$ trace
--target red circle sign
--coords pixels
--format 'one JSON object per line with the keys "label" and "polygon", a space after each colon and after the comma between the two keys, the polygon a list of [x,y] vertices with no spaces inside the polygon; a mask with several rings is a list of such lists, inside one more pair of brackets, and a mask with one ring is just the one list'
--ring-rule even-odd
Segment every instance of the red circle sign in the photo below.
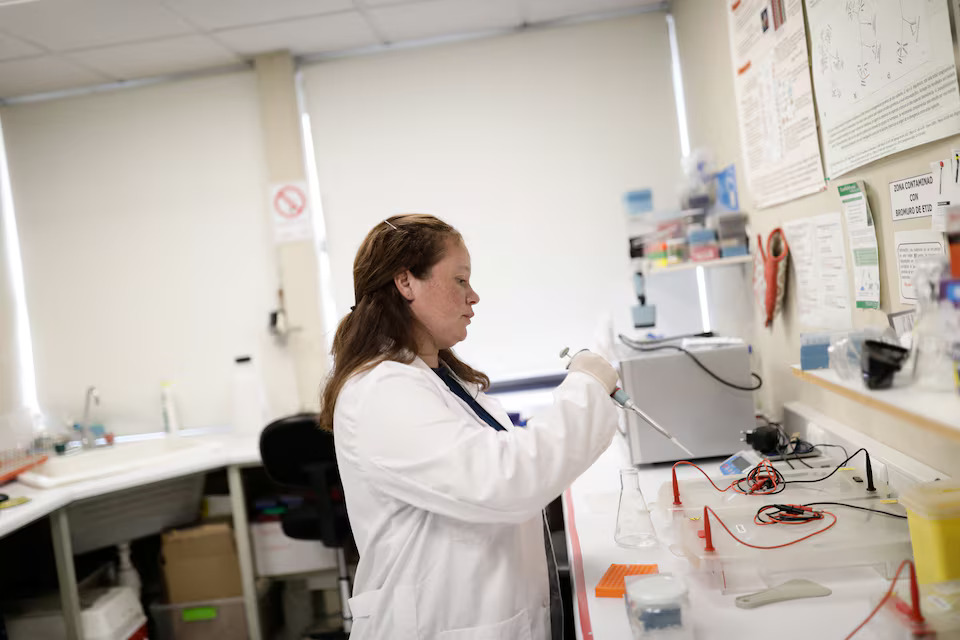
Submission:
{"label": "red circle sign", "polygon": [[273,205],[276,212],[283,218],[292,219],[297,217],[304,212],[306,205],[306,196],[300,188],[291,185],[287,185],[279,189],[274,198]]}

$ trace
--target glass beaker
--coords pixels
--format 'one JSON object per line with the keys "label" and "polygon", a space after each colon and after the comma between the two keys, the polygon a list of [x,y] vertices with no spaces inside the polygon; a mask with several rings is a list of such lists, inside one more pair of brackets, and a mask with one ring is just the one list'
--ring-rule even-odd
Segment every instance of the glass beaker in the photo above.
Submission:
{"label": "glass beaker", "polygon": [[630,468],[620,470],[621,489],[617,516],[615,534],[615,540],[618,545],[629,548],[647,548],[657,545],[658,541],[648,508],[639,487],[638,470]]}

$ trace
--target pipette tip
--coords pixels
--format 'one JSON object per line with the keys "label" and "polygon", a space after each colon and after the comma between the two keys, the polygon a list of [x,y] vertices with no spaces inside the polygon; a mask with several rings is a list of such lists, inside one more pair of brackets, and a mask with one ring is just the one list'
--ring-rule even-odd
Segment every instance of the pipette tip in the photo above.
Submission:
{"label": "pipette tip", "polygon": [[670,437],[670,441],[680,448],[690,456],[693,457],[694,455],[692,451],[679,442],[676,437]]}

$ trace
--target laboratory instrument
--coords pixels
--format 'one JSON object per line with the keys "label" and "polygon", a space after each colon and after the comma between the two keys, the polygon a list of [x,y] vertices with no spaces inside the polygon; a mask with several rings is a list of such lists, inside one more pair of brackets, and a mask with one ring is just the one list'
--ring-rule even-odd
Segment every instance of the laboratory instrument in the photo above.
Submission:
{"label": "laboratory instrument", "polygon": [[739,451],[733,454],[721,463],[720,470],[723,475],[739,475],[745,473],[746,471],[760,463],[762,459],[756,451],[752,448]]}
{"label": "laboratory instrument", "polygon": [[[822,512],[826,517],[799,524],[758,524],[756,519],[758,507],[747,505],[714,509],[710,507],[683,510],[674,522],[679,526],[680,547],[693,568],[704,572],[707,581],[723,593],[748,592],[777,584],[794,572],[854,566],[871,566],[886,578],[892,576],[898,564],[911,556],[910,536],[904,519],[877,515],[885,505],[878,500],[862,500],[849,504],[861,505],[872,510],[838,508]],[[758,498],[762,506],[775,500]]]}
{"label": "laboratory instrument", "polygon": [[[737,389],[721,383],[700,369],[687,353],[671,350],[641,352],[625,348],[620,354],[620,374],[624,392],[633,400],[633,406],[642,406],[644,410],[627,414],[627,436],[632,464],[640,464],[727,455],[740,449],[741,432],[755,424],[754,402],[751,392],[744,389],[754,386],[750,371],[748,347],[742,344],[713,346],[692,345],[687,349],[716,376],[745,388]],[[664,435],[663,424],[671,425],[670,443],[652,434],[647,425]],[[673,437],[687,443],[696,443],[694,453],[674,442]]]}
{"label": "laboratory instrument", "polygon": [[[639,416],[650,426],[655,430],[689,455],[694,458],[694,453],[684,445],[676,438],[636,405],[629,396],[620,388],[616,388],[610,397],[622,408],[632,411]],[[568,363],[573,360],[570,354],[569,348],[565,347],[560,353],[560,358],[569,357]]]}

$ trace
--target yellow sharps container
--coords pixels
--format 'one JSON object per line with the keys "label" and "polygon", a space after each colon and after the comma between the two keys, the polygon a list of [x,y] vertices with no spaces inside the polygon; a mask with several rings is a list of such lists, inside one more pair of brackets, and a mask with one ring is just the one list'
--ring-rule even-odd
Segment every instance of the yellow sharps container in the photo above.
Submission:
{"label": "yellow sharps container", "polygon": [[907,510],[910,535],[918,579],[921,584],[930,584],[960,579],[960,481],[936,481],[916,485],[905,491],[899,501]]}

